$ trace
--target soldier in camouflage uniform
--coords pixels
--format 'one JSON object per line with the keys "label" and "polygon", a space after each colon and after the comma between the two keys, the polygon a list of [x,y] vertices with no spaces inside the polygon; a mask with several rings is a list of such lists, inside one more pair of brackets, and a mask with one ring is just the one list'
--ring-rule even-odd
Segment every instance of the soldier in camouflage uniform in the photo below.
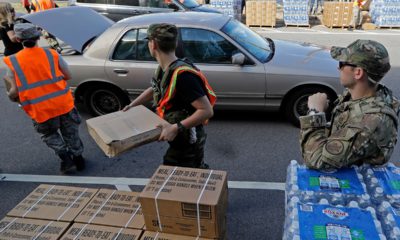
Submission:
{"label": "soldier in camouflage uniform", "polygon": [[208,168],[208,165],[204,163],[204,149],[206,138],[206,134],[203,125],[213,114],[213,106],[216,99],[215,95],[206,78],[194,65],[187,61],[178,59],[175,54],[178,32],[175,25],[162,23],[149,26],[147,34],[149,51],[159,64],[151,83],[151,86],[127,106],[122,111],[126,111],[130,108],[144,103],[153,100],[153,105],[158,115],[170,123],[161,126],[162,132],[159,141],[169,141],[169,148],[164,156],[164,164],[169,165],[185,167],[202,168]]}
{"label": "soldier in camouflage uniform", "polygon": [[308,167],[316,169],[329,169],[345,167],[354,164],[358,165],[364,163],[379,165],[388,162],[397,141],[397,131],[399,103],[390,90],[379,82],[390,69],[388,52],[382,44],[369,40],[357,40],[346,48],[332,47],[330,56],[339,61],[339,67],[341,84],[348,89],[336,100],[332,115],[331,126],[327,126],[324,112],[327,108],[328,102],[326,94],[318,93],[310,96],[308,100],[309,115],[300,117],[301,128],[300,140],[302,155]]}

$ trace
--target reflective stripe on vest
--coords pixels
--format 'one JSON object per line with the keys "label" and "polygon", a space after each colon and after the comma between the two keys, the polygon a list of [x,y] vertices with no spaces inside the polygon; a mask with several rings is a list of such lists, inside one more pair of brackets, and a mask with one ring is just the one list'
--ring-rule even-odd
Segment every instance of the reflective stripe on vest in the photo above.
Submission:
{"label": "reflective stripe on vest", "polygon": [[62,76],[56,76],[53,56],[49,50],[48,49],[44,49],[48,60],[50,65],[52,78],[38,82],[32,83],[33,84],[28,84],[25,76],[21,68],[20,67],[15,55],[10,56],[10,60],[20,80],[22,85],[18,88],[19,92],[20,92],[49,84],[55,83],[64,79],[63,78]]}
{"label": "reflective stripe on vest", "polygon": [[164,95],[160,100],[158,104],[157,110],[157,114],[162,118],[164,118],[165,109],[166,110],[167,110],[171,107],[170,102],[170,101],[173,97],[175,93],[176,88],[176,84],[177,78],[179,73],[186,71],[192,72],[196,75],[201,79],[204,86],[207,91],[207,96],[210,102],[211,106],[214,106],[216,101],[216,96],[213,90],[209,84],[205,76],[199,71],[197,71],[191,67],[185,66],[181,66],[177,68],[176,68],[173,73],[168,87]]}
{"label": "reflective stripe on vest", "polygon": [[[18,86],[18,91],[20,92],[38,87],[40,87],[58,82],[59,81],[63,80],[63,76],[56,76],[55,70],[54,59],[52,53],[48,49],[44,49],[45,52],[50,65],[51,74],[52,78],[37,82],[29,84],[27,82],[25,75],[22,70],[17,60],[15,55],[10,56],[10,60],[17,75],[21,83],[21,86]],[[65,89],[46,95],[39,97],[35,99],[28,100],[21,102],[21,106],[25,106],[30,104],[34,104],[45,101],[52,98],[62,95],[68,92],[69,89],[68,84]]]}

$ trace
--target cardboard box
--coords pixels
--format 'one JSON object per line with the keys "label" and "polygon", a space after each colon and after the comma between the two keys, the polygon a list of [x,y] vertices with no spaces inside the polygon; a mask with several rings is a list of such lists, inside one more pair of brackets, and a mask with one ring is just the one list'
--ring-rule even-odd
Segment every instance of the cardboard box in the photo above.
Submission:
{"label": "cardboard box", "polygon": [[142,240],[161,240],[159,239],[166,240],[211,240],[207,238],[198,237],[200,238],[198,238],[193,236],[189,236],[172,234],[157,232],[145,231],[142,236],[141,239]]}
{"label": "cardboard box", "polygon": [[119,191],[108,189],[100,189],[98,193],[94,197],[82,211],[75,220],[75,222],[118,227],[139,229],[143,229],[144,225],[144,220],[140,204],[138,197],[140,193],[136,192]]}
{"label": "cardboard box", "polygon": [[61,240],[97,240],[101,239],[102,240],[139,240],[142,233],[142,230],[122,228],[95,225],[76,223],[74,223],[62,237]]}
{"label": "cardboard box", "polygon": [[140,200],[147,230],[183,235],[196,236],[221,239],[224,236],[226,228],[226,218],[227,196],[228,192],[227,185],[227,176],[226,172],[222,171],[175,167],[161,165],[157,170],[149,181],[140,195],[139,200]]}
{"label": "cardboard box", "polygon": [[246,25],[249,26],[275,26],[276,24],[276,2],[274,1],[246,1]]}
{"label": "cardboard box", "polygon": [[91,199],[99,189],[95,189],[74,187],[51,185],[43,184],[39,186],[6,215],[12,217],[39,219],[44,219],[49,220],[70,222],[74,220],[75,218]]}
{"label": "cardboard box", "polygon": [[141,105],[141,106],[134,107],[125,112],[120,111],[86,120],[89,133],[98,145],[108,157],[113,157],[123,152],[135,147],[157,140],[161,133],[161,129],[156,127],[157,125],[167,123],[167,122],[145,107]]}
{"label": "cardboard box", "polygon": [[325,26],[330,27],[344,27],[349,25],[351,21],[352,18],[353,2],[324,2],[323,23]]}
{"label": "cardboard box", "polygon": [[54,240],[58,240],[68,227],[70,223],[44,220],[29,219],[6,217],[0,221],[0,240],[14,240],[39,239]]}

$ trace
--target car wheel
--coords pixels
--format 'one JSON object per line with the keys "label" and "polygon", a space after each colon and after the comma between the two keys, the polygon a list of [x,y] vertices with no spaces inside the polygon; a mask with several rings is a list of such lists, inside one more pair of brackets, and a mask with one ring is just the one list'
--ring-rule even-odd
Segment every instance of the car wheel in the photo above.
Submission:
{"label": "car wheel", "polygon": [[94,116],[97,116],[106,114],[121,110],[125,106],[129,103],[129,99],[127,95],[121,90],[114,87],[106,86],[102,86],[104,87],[99,87],[87,90],[84,95],[84,103],[89,112]]}
{"label": "car wheel", "polygon": [[[328,111],[329,113],[332,108],[334,100],[336,100],[337,96],[334,92],[325,88],[319,87],[309,87],[305,88],[301,88],[289,94],[289,97],[286,102],[284,108],[285,114],[288,120],[295,126],[299,127],[300,125],[299,117],[307,114],[308,108],[308,97],[313,94],[319,92],[326,93],[330,102],[327,113]],[[331,118],[327,114],[327,119]]]}

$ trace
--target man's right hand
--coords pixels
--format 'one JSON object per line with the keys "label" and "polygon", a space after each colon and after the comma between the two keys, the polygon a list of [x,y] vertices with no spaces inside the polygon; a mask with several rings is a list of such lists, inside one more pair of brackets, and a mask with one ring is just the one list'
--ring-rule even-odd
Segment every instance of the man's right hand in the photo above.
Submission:
{"label": "man's right hand", "polygon": [[329,99],[328,101],[327,96],[325,93],[319,93],[319,92],[317,93],[312,95],[308,97],[308,108],[311,109],[315,109],[320,112],[325,112],[328,107],[329,103]]}

